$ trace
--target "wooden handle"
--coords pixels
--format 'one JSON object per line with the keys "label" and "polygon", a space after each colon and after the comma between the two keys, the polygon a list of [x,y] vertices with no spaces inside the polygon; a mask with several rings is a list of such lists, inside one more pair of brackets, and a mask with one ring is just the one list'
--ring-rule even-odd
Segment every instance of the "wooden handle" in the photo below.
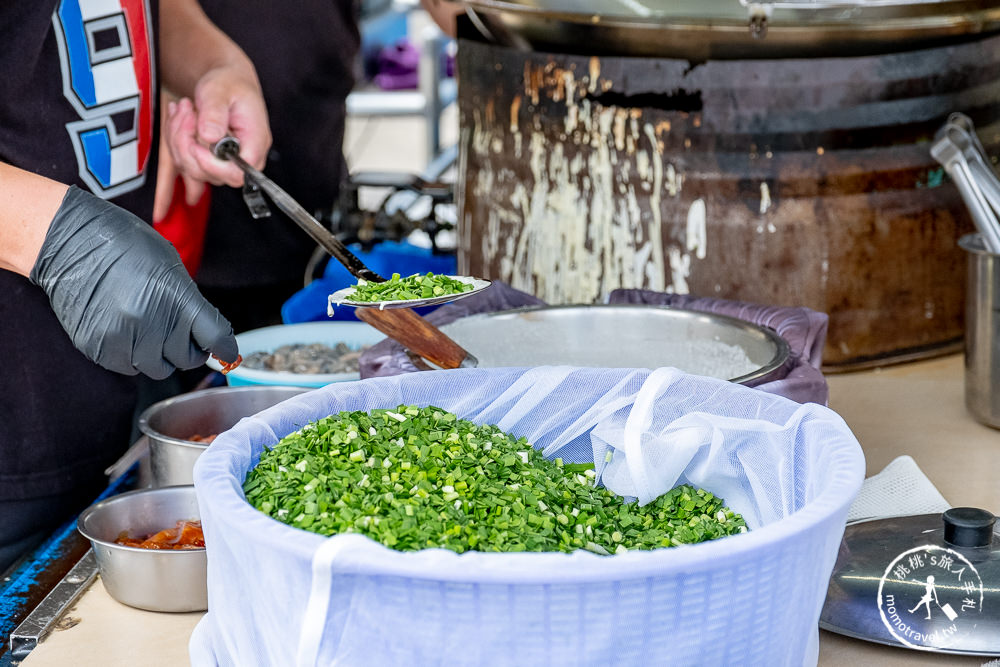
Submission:
{"label": "wooden handle", "polygon": [[397,308],[381,310],[377,308],[358,308],[356,313],[359,318],[397,341],[416,354],[444,369],[449,369],[475,365],[475,358],[441,331],[409,308]]}

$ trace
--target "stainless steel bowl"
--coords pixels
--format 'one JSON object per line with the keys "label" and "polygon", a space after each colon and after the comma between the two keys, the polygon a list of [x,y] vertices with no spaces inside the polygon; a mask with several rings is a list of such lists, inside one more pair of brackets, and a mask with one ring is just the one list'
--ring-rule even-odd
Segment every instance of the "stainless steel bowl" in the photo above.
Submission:
{"label": "stainless steel bowl", "polygon": [[192,474],[195,461],[209,445],[189,440],[194,435],[207,436],[225,432],[243,418],[257,413],[278,403],[309,390],[301,387],[267,386],[246,386],[213,388],[188,393],[158,402],[145,410],[139,418],[139,428],[149,439],[152,483],[154,487],[160,487],[193,484]]}
{"label": "stainless steel bowl", "polygon": [[725,379],[744,384],[757,384],[777,377],[790,354],[789,344],[773,330],[733,317],[676,308],[642,305],[613,304],[578,306],[545,306],[471,315],[441,326],[441,330],[476,357],[480,367],[509,367],[555,365],[637,368],[675,367],[689,373]]}
{"label": "stainless steel bowl", "polygon": [[158,489],[147,489],[127,492],[96,503],[84,511],[78,519],[77,528],[92,544],[103,585],[112,598],[127,605],[151,611],[174,612],[203,611],[207,609],[207,562],[206,549],[154,550],[118,545],[113,541],[124,532],[132,536],[149,535],[175,526],[178,520],[201,519],[193,486],[178,486]]}

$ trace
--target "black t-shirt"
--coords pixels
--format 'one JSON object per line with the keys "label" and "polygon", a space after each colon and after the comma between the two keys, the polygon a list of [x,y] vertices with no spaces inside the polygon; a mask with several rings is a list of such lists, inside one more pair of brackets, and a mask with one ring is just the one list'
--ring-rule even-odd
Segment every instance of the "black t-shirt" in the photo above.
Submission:
{"label": "black t-shirt", "polygon": [[[153,199],[157,142],[157,99],[155,22],[158,8],[156,0],[33,0],[0,4],[0,160],[65,183],[78,185],[149,220]],[[92,363],[74,347],[51,310],[45,293],[21,276],[0,269],[0,544],[18,537],[4,532],[14,523],[4,514],[15,511],[4,501],[60,497],[39,521],[58,520],[70,497],[80,498],[104,485],[103,471],[129,444],[135,399],[135,378],[109,372]]]}
{"label": "black t-shirt", "polygon": [[[265,0],[201,0],[205,13],[247,53],[257,70],[269,111],[273,143],[264,172],[311,212],[333,206],[341,179],[346,176],[342,152],[346,97],[353,87],[356,58],[360,43],[357,2],[350,0],[298,0],[288,3]],[[196,277],[199,285],[213,287],[250,287],[303,278],[303,268],[316,244],[298,227],[272,205],[272,217],[253,221],[238,188],[214,187],[202,263]]]}
{"label": "black t-shirt", "polygon": [[67,184],[76,184],[148,220],[151,215],[157,152],[157,112],[156,48],[153,31],[158,2],[142,0],[111,0],[110,5],[121,9],[109,13],[109,0],[36,0],[0,3],[0,125],[0,160]]}

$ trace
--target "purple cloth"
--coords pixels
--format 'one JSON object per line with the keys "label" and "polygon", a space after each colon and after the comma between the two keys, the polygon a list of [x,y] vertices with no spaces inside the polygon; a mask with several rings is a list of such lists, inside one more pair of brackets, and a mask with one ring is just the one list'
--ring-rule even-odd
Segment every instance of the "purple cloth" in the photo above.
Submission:
{"label": "purple cloth", "polygon": [[377,59],[377,73],[374,78],[374,83],[383,90],[417,89],[419,82],[419,67],[420,51],[409,40],[404,39],[393,45],[383,48],[379,53]]}
{"label": "purple cloth", "polygon": [[[684,309],[725,315],[774,329],[790,346],[789,358],[781,369],[769,379],[757,385],[749,384],[760,390],[786,397],[801,403],[812,402],[827,405],[829,388],[820,368],[828,324],[828,315],[803,307],[766,306],[712,298],[703,298],[643,290],[622,289],[611,292],[609,303],[662,305]],[[441,326],[468,315],[525,307],[546,305],[542,300],[496,280],[491,287],[480,294],[445,305],[426,315],[425,319],[436,326]],[[419,371],[402,345],[391,339],[386,339],[368,349],[360,358],[361,378],[395,375]]]}

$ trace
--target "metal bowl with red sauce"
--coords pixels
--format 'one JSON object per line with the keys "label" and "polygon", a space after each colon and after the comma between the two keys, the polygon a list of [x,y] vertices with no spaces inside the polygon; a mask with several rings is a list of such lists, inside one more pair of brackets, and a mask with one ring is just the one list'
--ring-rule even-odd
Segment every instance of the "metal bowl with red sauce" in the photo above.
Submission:
{"label": "metal bowl with red sauce", "polygon": [[135,490],[108,498],[92,505],[81,514],[77,522],[78,531],[90,541],[100,573],[101,582],[111,597],[124,604],[152,611],[179,612],[207,610],[207,554],[200,526],[201,515],[193,486],[175,486],[166,488]]}

